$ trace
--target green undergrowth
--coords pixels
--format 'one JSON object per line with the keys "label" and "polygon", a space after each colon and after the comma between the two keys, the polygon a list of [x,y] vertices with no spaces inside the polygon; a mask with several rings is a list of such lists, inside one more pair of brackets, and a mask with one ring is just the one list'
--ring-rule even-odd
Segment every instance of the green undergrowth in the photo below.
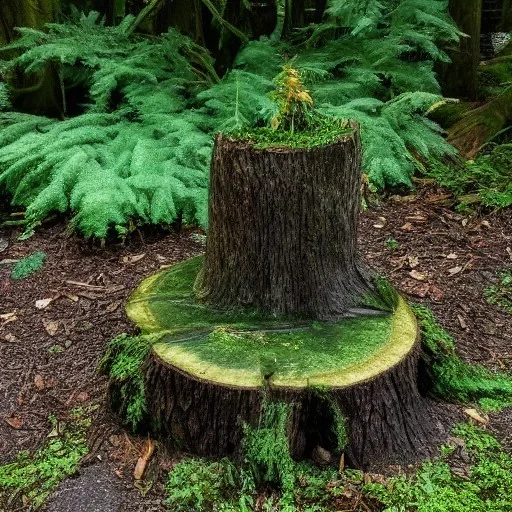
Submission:
{"label": "green undergrowth", "polygon": [[435,460],[424,462],[413,476],[402,476],[390,479],[386,484],[368,484],[365,489],[366,493],[376,498],[384,504],[384,512],[510,512],[512,508],[512,455],[504,450],[498,441],[486,431],[471,424],[460,424],[455,427],[452,433],[463,442],[463,450],[470,461],[468,467],[456,473],[452,471],[450,463],[457,462],[458,449],[454,446],[447,446],[442,449],[443,456]]}
{"label": "green undergrowth", "polygon": [[76,472],[79,462],[86,454],[88,450],[84,431],[90,426],[90,421],[81,410],[77,410],[72,413],[71,421],[67,423],[57,422],[54,418],[50,418],[54,428],[46,442],[39,450],[32,454],[25,451],[19,453],[13,462],[0,467],[0,510],[8,512],[16,510],[33,511],[38,510],[61,481]]}
{"label": "green undergrowth", "polygon": [[337,478],[335,469],[322,470],[307,462],[296,462],[290,457],[287,433],[287,423],[293,405],[277,402],[264,402],[258,426],[245,425],[241,464],[237,466],[227,459],[212,461],[204,459],[189,459],[181,462],[170,472],[166,487],[167,503],[169,510],[181,512],[211,512],[215,511],[246,512],[255,510],[257,495],[265,494],[265,501],[262,510],[288,512],[296,512],[301,511],[320,512],[334,509],[324,507],[338,493],[329,487]]}
{"label": "green undergrowth", "polygon": [[512,205],[512,181],[510,177],[510,167],[512,160],[512,142],[499,145],[492,144],[483,149],[481,154],[474,161],[460,162],[453,164],[446,164],[434,160],[430,161],[428,174],[442,186],[450,190],[455,196],[459,202],[458,209],[466,209],[472,205],[481,204],[488,208],[505,208]]}
{"label": "green undergrowth", "polygon": [[135,431],[144,419],[147,411],[147,406],[145,390],[142,372],[142,366],[154,340],[151,336],[133,336],[122,334],[113,339],[108,343],[106,351],[99,364],[98,369],[99,373],[108,376],[111,381],[111,398],[125,424]]}
{"label": "green undergrowth", "polygon": [[[114,27],[106,26],[99,13],[74,13],[65,24],[51,23],[42,30],[26,27],[1,53],[0,69],[8,85],[0,87],[0,189],[9,194],[14,205],[25,208],[29,231],[52,213],[72,213],[72,226],[86,236],[101,238],[141,224],[206,223],[208,176],[214,133],[269,125],[276,116],[278,107],[269,95],[275,88],[274,80],[295,54],[294,67],[301,70],[307,90],[325,117],[356,120],[361,126],[364,168],[375,187],[411,185],[411,175],[428,159],[456,152],[442,137],[442,130],[425,116],[443,101],[435,70],[435,62],[449,62],[446,48],[456,46],[461,33],[450,19],[445,1],[408,0],[362,4],[357,0],[331,0],[321,23],[294,32],[293,40],[282,37],[278,26],[272,37],[242,44],[231,70],[219,78],[209,51],[172,29],[155,37],[133,33],[134,16],[128,16]],[[12,111],[9,105],[10,83],[22,75],[41,76],[50,66],[59,70],[57,96],[66,99],[56,106],[58,119]],[[75,98],[77,90],[84,90],[83,96]]]}
{"label": "green undergrowth", "polygon": [[11,278],[16,280],[23,279],[40,270],[43,268],[46,258],[46,254],[41,251],[37,251],[24,258],[23,258],[16,263],[11,273]]}
{"label": "green undergrowth", "polygon": [[484,292],[488,303],[498,306],[501,309],[511,314],[512,314],[512,271],[506,271],[501,273],[500,282],[487,288]]}
{"label": "green undergrowth", "polygon": [[508,374],[489,370],[480,365],[470,364],[462,361],[456,353],[454,340],[452,336],[437,323],[432,312],[427,308],[416,304],[413,309],[418,319],[421,331],[423,345],[429,360],[428,365],[433,384],[433,392],[447,400],[464,403],[470,402],[477,403],[486,410],[498,410],[512,405],[512,376]]}

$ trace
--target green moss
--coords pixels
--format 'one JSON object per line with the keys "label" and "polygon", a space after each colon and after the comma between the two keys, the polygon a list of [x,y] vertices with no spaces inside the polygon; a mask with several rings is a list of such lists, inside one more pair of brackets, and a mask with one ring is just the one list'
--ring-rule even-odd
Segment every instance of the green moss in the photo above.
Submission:
{"label": "green moss", "polygon": [[504,451],[499,442],[487,432],[470,424],[454,427],[453,434],[462,439],[470,458],[470,465],[467,477],[456,474],[451,470],[449,456],[454,450],[445,449],[446,456],[433,461],[424,462],[414,476],[402,476],[390,479],[385,485],[373,484],[366,486],[366,492],[381,501],[387,512],[403,511],[430,512],[510,512],[512,500],[512,456]]}
{"label": "green moss", "polygon": [[311,384],[328,384],[340,386],[367,379],[397,363],[411,348],[416,336],[416,326],[414,318],[403,301],[387,287],[382,289],[383,302],[398,304],[394,313],[389,315],[349,318],[336,323],[324,323],[298,319],[269,317],[257,311],[216,310],[197,303],[194,296],[195,275],[201,270],[202,258],[195,258],[165,270],[144,281],[131,297],[127,306],[127,313],[145,333],[160,333],[160,340],[152,347],[156,354],[168,362],[194,375],[217,382],[250,386],[260,386],[264,376],[270,376],[273,385],[304,386]]}
{"label": "green moss", "polygon": [[434,393],[448,400],[459,402],[478,402],[481,407],[496,410],[505,407],[512,406],[512,376],[505,373],[490,371],[482,366],[465,363],[456,354],[454,341],[451,335],[440,326],[429,309],[417,305],[412,308],[418,318],[424,346],[431,358],[430,370],[432,375]]}
{"label": "green moss", "polygon": [[512,313],[512,271],[502,272],[500,278],[500,282],[496,285],[491,286],[486,289],[484,293],[489,304],[493,304],[497,306],[501,309],[509,313]]}
{"label": "green moss", "polygon": [[73,422],[66,424],[59,422],[58,430],[55,418],[50,418],[54,426],[54,430],[43,447],[33,454],[26,452],[20,452],[14,461],[6,465],[0,467],[0,510],[19,510],[34,511],[40,508],[46,499],[63,479],[73,474],[77,470],[80,459],[88,452],[85,434],[85,430],[90,424],[90,420],[78,411],[73,415]]}
{"label": "green moss", "polygon": [[111,389],[112,397],[118,408],[119,413],[132,430],[136,430],[138,426],[145,418],[147,407],[142,370],[142,365],[154,341],[151,336],[130,336],[126,334],[121,334],[109,342],[105,353],[98,367],[98,372],[109,377],[113,385]]}
{"label": "green moss", "polygon": [[44,265],[46,258],[46,254],[41,251],[37,251],[22,259],[17,262],[14,267],[11,274],[11,278],[17,280],[25,278],[34,273],[42,269]]}
{"label": "green moss", "polygon": [[272,128],[262,127],[244,130],[238,132],[230,135],[234,138],[242,140],[252,144],[258,149],[279,148],[283,147],[290,148],[300,148],[309,149],[334,143],[342,138],[353,134],[353,130],[349,128],[346,120],[318,116],[314,122],[305,131],[273,130]]}

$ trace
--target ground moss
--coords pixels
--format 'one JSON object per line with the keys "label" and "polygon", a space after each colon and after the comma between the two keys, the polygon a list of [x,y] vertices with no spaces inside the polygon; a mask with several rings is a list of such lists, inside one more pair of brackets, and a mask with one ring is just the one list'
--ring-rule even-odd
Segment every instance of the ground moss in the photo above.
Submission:
{"label": "ground moss", "polygon": [[72,412],[71,422],[67,423],[59,422],[58,429],[56,419],[51,417],[54,429],[44,446],[34,453],[20,452],[14,461],[0,467],[0,510],[5,511],[25,510],[30,512],[38,510],[61,481],[76,472],[80,459],[88,452],[85,433],[91,422],[80,409]]}
{"label": "ground moss", "polygon": [[468,364],[461,360],[456,354],[454,341],[450,334],[439,325],[428,308],[417,305],[412,307],[419,321],[422,337],[422,341],[430,360],[429,368],[433,384],[433,392],[438,395],[448,400],[463,403],[476,402],[483,408],[491,410],[498,410],[512,405],[512,376],[501,372],[493,372],[480,365]]}

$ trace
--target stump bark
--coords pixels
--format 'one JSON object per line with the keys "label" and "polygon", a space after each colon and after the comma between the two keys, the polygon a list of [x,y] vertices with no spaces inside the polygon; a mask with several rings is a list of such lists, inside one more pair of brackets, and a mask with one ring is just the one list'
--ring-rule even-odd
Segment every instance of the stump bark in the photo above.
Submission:
{"label": "stump bark", "polygon": [[335,430],[339,421],[333,407],[345,418],[349,440],[344,452],[352,466],[364,469],[387,462],[406,462],[428,453],[430,440],[438,434],[417,385],[419,344],[416,320],[404,300],[394,293],[382,293],[358,258],[356,225],[360,202],[360,147],[357,129],[328,146],[309,148],[258,148],[252,143],[217,136],[211,170],[210,225],[204,262],[195,258],[148,278],[131,297],[126,312],[144,332],[157,336],[143,369],[148,411],[154,429],[171,444],[200,455],[225,456],[239,452],[245,423],[257,425],[263,402],[275,399],[293,404],[287,427],[291,453],[296,459],[308,456],[316,446],[336,450]]}
{"label": "stump bark", "polygon": [[198,300],[215,307],[228,308],[255,307],[271,315],[300,315],[325,320],[339,319],[356,305],[361,296],[373,289],[357,258],[357,219],[360,206],[360,144],[357,132],[330,145],[308,149],[258,149],[252,144],[229,139],[221,135],[217,137],[211,171],[209,211],[209,232],[205,257],[204,272],[199,284]]}

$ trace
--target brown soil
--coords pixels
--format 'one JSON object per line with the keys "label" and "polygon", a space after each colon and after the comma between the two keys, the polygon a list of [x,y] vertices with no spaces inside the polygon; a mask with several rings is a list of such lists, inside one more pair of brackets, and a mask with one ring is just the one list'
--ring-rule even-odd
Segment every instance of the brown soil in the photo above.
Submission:
{"label": "brown soil", "polygon": [[[104,249],[67,234],[63,223],[41,229],[26,242],[15,241],[20,232],[0,229],[0,239],[8,239],[10,247],[0,253],[0,260],[21,258],[37,250],[47,253],[47,261],[43,270],[23,280],[15,281],[10,278],[11,265],[0,264],[0,315],[15,314],[0,317],[0,464],[10,461],[19,450],[35,450],[44,442],[51,427],[47,417],[51,414],[65,421],[71,409],[94,403],[99,404],[90,433],[91,454],[86,462],[90,462],[99,455],[117,469],[131,498],[122,507],[123,511],[160,510],[161,485],[156,485],[145,498],[134,492],[131,476],[143,440],[126,435],[106,409],[106,380],[96,374],[96,367],[108,340],[122,332],[134,332],[124,312],[124,302],[128,294],[142,279],[160,268],[200,253],[203,249],[188,230],[178,234],[136,234],[124,245],[114,245]],[[443,192],[424,186],[418,195],[391,199],[370,209],[361,216],[359,234],[361,251],[372,267],[389,277],[411,300],[429,305],[441,324],[455,336],[459,353],[465,360],[483,364],[489,368],[512,371],[512,324],[510,315],[486,303],[483,290],[498,280],[499,271],[511,267],[512,227],[512,210],[479,217],[464,217],[447,208]],[[512,446],[512,408],[499,413],[490,414],[490,427],[506,445]],[[446,428],[463,417],[463,407],[443,404],[432,400],[438,419]],[[172,466],[172,460],[162,450],[152,463],[162,474]],[[38,309],[35,301],[53,299],[45,308]],[[392,250],[390,239],[397,240],[399,247]]]}

